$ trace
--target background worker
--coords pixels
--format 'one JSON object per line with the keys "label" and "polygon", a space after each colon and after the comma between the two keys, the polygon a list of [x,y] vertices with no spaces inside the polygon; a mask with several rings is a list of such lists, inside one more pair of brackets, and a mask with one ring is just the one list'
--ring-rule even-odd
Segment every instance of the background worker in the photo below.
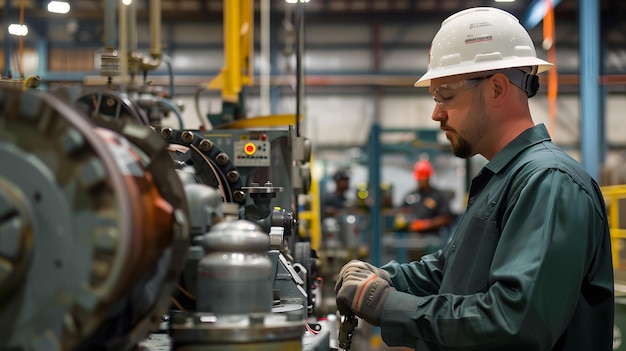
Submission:
{"label": "background worker", "polygon": [[453,220],[453,216],[450,207],[450,199],[448,194],[432,186],[430,180],[434,173],[432,165],[428,160],[419,160],[414,164],[413,171],[413,175],[417,183],[417,188],[405,196],[403,205],[404,213],[409,215],[408,230],[412,232],[436,234],[440,235],[442,229],[450,225]]}
{"label": "background worker", "polygon": [[549,69],[553,65],[537,57],[531,38],[515,17],[496,8],[471,8],[457,13],[446,19],[432,41],[428,70],[414,85],[428,87],[436,102],[432,117],[445,133],[456,156],[466,158],[479,154],[489,161],[471,182],[466,212],[459,220],[451,240],[444,248],[417,261],[401,264],[393,261],[380,268],[358,261],[352,261],[342,267],[335,289],[338,309],[343,314],[355,314],[373,325],[380,325],[382,338],[390,346],[406,346],[421,350],[568,350],[613,350],[614,287],[610,237],[604,200],[598,185],[580,164],[552,143],[546,127],[532,122],[528,101],[538,90],[538,73]]}
{"label": "background worker", "polygon": [[333,176],[333,180],[335,184],[335,190],[325,194],[323,200],[323,213],[324,217],[330,216],[335,217],[341,214],[341,213],[348,205],[348,201],[346,193],[350,185],[350,174],[345,170],[338,170]]}

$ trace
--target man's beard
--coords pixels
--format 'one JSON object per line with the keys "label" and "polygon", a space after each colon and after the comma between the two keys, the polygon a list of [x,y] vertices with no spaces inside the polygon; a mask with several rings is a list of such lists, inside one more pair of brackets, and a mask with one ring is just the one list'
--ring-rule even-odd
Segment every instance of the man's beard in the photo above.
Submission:
{"label": "man's beard", "polygon": [[[485,109],[485,102],[482,95],[477,104],[474,104],[465,118],[475,121],[468,130],[468,128],[462,128],[470,138],[475,139],[474,143],[478,142],[480,137],[488,128],[486,119],[484,118],[483,113]],[[472,145],[468,139],[462,137],[458,131],[456,133],[456,142],[451,142],[451,150],[454,155],[460,158],[468,158],[473,156],[477,153],[474,150],[475,145]]]}
{"label": "man's beard", "polygon": [[454,155],[460,158],[468,158],[472,156],[473,156],[472,149],[472,147],[468,141],[461,137],[457,135],[458,136],[457,141],[455,144],[451,143],[451,149]]}

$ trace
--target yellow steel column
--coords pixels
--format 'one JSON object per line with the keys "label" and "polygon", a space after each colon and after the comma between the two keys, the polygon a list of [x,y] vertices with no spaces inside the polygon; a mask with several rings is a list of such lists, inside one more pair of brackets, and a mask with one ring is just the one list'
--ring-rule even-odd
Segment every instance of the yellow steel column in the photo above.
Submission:
{"label": "yellow steel column", "polygon": [[240,10],[241,0],[224,0],[224,12],[223,16],[224,26],[224,45],[225,51],[224,56],[225,62],[225,66],[223,70],[223,76],[222,98],[226,101],[233,102],[237,101],[241,86],[241,73],[239,66],[241,52],[240,47],[240,30],[241,26],[240,15]]}
{"label": "yellow steel column", "polygon": [[309,220],[310,222],[311,248],[317,251],[319,250],[322,243],[321,214],[320,196],[319,189],[318,179],[314,176],[313,167],[313,156],[311,156],[311,160],[309,160],[310,170],[312,177],[309,195],[311,199],[310,210],[310,215]]}
{"label": "yellow steel column", "polygon": [[251,85],[253,82],[254,73],[253,56],[254,50],[253,46],[254,30],[254,9],[252,0],[241,0],[242,2],[240,11],[241,29],[240,35],[241,35],[240,59],[239,68],[242,75],[242,85]]}
{"label": "yellow steel column", "polygon": [[243,85],[250,85],[253,81],[253,44],[254,12],[252,0],[224,0],[223,24],[224,32],[224,66],[219,75],[210,82],[208,86],[209,89],[221,89],[223,101],[237,103],[239,94]]}

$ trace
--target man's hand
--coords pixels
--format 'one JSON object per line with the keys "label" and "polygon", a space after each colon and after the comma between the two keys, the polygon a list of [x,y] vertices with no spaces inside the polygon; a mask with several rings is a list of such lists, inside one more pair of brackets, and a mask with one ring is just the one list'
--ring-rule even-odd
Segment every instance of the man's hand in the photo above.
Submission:
{"label": "man's hand", "polygon": [[383,279],[376,274],[368,270],[356,267],[344,272],[342,282],[338,290],[336,301],[339,312],[343,315],[349,315],[353,313],[374,326],[379,326],[382,313],[385,301],[389,293],[394,290],[387,281]]}
{"label": "man's hand", "polygon": [[377,275],[381,278],[385,280],[392,286],[391,280],[388,272],[372,265],[366,262],[357,260],[352,260],[343,266],[339,274],[334,288],[335,294],[337,294],[343,283],[344,278],[347,273],[357,270],[362,270],[369,271]]}
{"label": "man's hand", "polygon": [[411,222],[410,226],[410,230],[413,232],[421,232],[429,229],[432,227],[432,223],[430,220],[424,219],[416,219]]}

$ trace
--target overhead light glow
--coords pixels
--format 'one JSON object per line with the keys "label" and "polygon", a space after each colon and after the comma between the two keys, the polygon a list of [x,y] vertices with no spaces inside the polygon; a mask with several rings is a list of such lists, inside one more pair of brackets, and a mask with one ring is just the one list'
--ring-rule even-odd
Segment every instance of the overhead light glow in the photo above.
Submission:
{"label": "overhead light glow", "polygon": [[[548,9],[547,8],[544,0],[534,0],[532,4],[528,6],[528,9],[525,17],[523,21],[521,21],[526,29],[529,30],[533,28],[542,21]],[[562,0],[552,0],[552,7],[555,8]]]}
{"label": "overhead light glow", "polygon": [[125,5],[130,5],[132,2],[132,0],[122,0],[122,3]]}
{"label": "overhead light glow", "polygon": [[64,1],[50,1],[48,4],[47,8],[49,12],[56,13],[65,14],[69,12],[70,10],[70,5],[68,2]]}
{"label": "overhead light glow", "polygon": [[509,2],[515,2],[515,0],[493,0],[496,2],[502,3]]}
{"label": "overhead light glow", "polygon": [[[299,1],[297,0],[284,0],[288,3],[296,3]],[[307,3],[311,0],[300,0],[301,3]]]}
{"label": "overhead light glow", "polygon": [[19,36],[26,36],[28,33],[28,29],[26,25],[14,24],[10,24],[8,28],[9,34]]}

